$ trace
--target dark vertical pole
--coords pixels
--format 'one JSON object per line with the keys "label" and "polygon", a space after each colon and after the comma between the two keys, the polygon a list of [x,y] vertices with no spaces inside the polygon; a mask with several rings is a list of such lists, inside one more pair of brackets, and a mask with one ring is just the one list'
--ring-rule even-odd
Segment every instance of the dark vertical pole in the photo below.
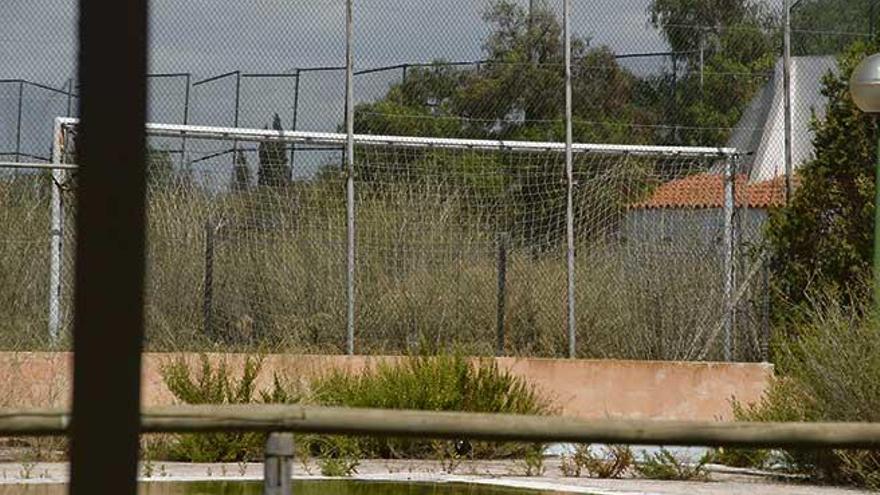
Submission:
{"label": "dark vertical pole", "polygon": [[140,423],[140,385],[145,267],[145,134],[148,0],[109,1],[101,0],[79,0],[79,74],[82,118],[77,141],[78,179],[75,305],[73,394],[70,490],[71,495],[92,495],[96,494],[135,495]]}
{"label": "dark vertical pole", "polygon": [[72,108],[72,101],[73,83],[73,79],[69,77],[67,84],[67,97],[66,116],[71,118]]}
{"label": "dark vertical pole", "polygon": [[206,220],[205,225],[204,276],[203,299],[203,309],[204,331],[209,338],[213,336],[212,322],[213,310],[213,277],[214,255],[214,229],[210,220]]}
{"label": "dark vertical pole", "polygon": [[671,93],[670,101],[671,107],[670,115],[673,120],[673,142],[677,145],[679,141],[678,136],[678,122],[677,87],[677,73],[678,69],[677,54],[673,52],[672,56],[672,70]]}
{"label": "dark vertical pole", "polygon": [[[236,79],[235,86],[234,113],[233,127],[237,128],[239,125],[240,100],[241,78],[241,72],[236,70],[235,75]],[[233,142],[233,151],[232,155],[233,165],[234,167],[237,154],[238,146],[237,140]]]}
{"label": "dark vertical pole", "polygon": [[[292,115],[291,130],[296,132],[297,128],[299,96],[301,71],[298,68],[295,73],[294,103],[292,111]],[[296,142],[290,142],[291,149],[290,152],[290,180],[294,180],[294,164],[296,148]]]}
{"label": "dark vertical pole", "polygon": [[[187,73],[185,76],[185,88],[184,101],[183,122],[184,126],[189,124],[190,101],[191,79],[191,74]],[[189,177],[189,164],[187,158],[187,139],[185,134],[184,134],[181,141],[181,160],[184,165],[185,171]]]}
{"label": "dark vertical pole", "polygon": [[241,72],[236,70],[235,77],[236,75],[235,97],[234,120],[233,127],[239,127],[240,96],[241,78]]}
{"label": "dark vertical pole", "polygon": [[23,103],[24,81],[19,81],[17,111],[16,130],[15,161],[20,162],[21,144],[21,135],[22,117]]}
{"label": "dark vertical pole", "polygon": [[506,291],[507,255],[507,235],[503,232],[498,239],[497,272],[497,296],[496,319],[496,334],[497,338],[496,351],[496,356],[503,356],[505,351],[505,339]]}
{"label": "dark vertical pole", "polygon": [[402,69],[402,85],[406,85],[407,82],[409,65],[407,64],[403,64]]}

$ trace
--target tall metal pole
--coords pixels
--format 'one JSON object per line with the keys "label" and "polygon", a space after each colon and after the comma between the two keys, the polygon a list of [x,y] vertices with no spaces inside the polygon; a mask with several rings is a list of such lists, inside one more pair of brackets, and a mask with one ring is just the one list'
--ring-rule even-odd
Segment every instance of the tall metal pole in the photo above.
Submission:
{"label": "tall metal pole", "polygon": [[723,348],[725,361],[732,361],[732,339],[734,323],[733,311],[734,307],[733,301],[734,289],[734,241],[735,179],[735,157],[728,157],[725,163],[724,185],[723,232],[723,273],[724,273],[722,306],[724,323]]}
{"label": "tall metal pole", "polygon": [[793,172],[792,153],[792,109],[791,104],[792,98],[791,89],[791,16],[792,0],[784,0],[784,35],[783,39],[784,43],[783,64],[784,108],[784,155],[785,177],[785,200],[787,205],[790,201],[792,196],[792,176]]}
{"label": "tall metal pole", "polygon": [[[51,171],[51,192],[50,249],[50,270],[48,316],[48,325],[49,339],[53,346],[60,341],[61,313],[61,293],[63,265],[63,207],[61,187],[65,179],[65,171],[56,168]],[[64,137],[62,125],[56,120],[53,133],[52,156],[52,164],[59,165],[63,162]]]}
{"label": "tall metal pole", "polygon": [[16,162],[20,162],[21,144],[21,133],[23,106],[23,101],[24,81],[19,81],[17,111],[16,131],[15,160]]}
{"label": "tall metal pole", "polygon": [[[185,76],[185,88],[184,103],[183,124],[187,126],[189,122],[190,102],[191,80],[191,74],[187,73]],[[181,143],[181,160],[184,165],[185,171],[188,177],[190,176],[189,163],[187,159],[187,139],[184,133]]]}
{"label": "tall metal pole", "polygon": [[564,24],[565,94],[565,131],[566,135],[565,160],[567,188],[566,230],[567,238],[567,290],[568,294],[567,317],[569,348],[568,356],[572,359],[576,357],[575,287],[575,252],[573,198],[574,181],[573,176],[573,151],[572,107],[571,62],[571,28],[570,24],[571,0],[564,0],[564,10],[563,14]]}
{"label": "tall metal pole", "polygon": [[66,112],[66,116],[71,118],[72,108],[72,101],[73,83],[73,79],[69,77],[67,84],[67,91]]}
{"label": "tall metal pole", "polygon": [[[296,69],[295,76],[294,101],[292,112],[291,131],[297,131],[299,98],[300,81],[301,73],[300,69]],[[290,151],[290,180],[294,180],[294,163],[296,148],[296,143],[290,143],[291,148]]]}
{"label": "tall metal pole", "polygon": [[353,77],[353,23],[352,0],[346,0],[346,130],[347,194],[346,198],[347,212],[347,354],[354,355],[355,321],[355,213],[354,176],[355,172],[354,151],[354,106]]}
{"label": "tall metal pole", "polygon": [[506,292],[507,264],[507,233],[505,232],[498,235],[497,272],[496,331],[496,356],[503,356],[505,351]]}

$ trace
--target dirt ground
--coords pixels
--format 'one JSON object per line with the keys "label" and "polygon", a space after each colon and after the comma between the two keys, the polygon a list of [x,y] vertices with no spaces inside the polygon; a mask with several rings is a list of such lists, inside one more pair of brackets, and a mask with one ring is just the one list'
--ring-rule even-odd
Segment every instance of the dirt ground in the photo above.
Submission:
{"label": "dirt ground", "polygon": [[[384,481],[464,482],[537,489],[549,491],[601,495],[782,495],[792,494],[813,495],[848,495],[871,492],[850,489],[809,485],[794,479],[781,479],[761,474],[712,466],[709,481],[688,482],[635,479],[606,480],[562,477],[557,459],[547,459],[545,473],[539,477],[523,477],[524,466],[512,461],[478,461],[462,463],[452,474],[443,472],[443,468],[438,461],[363,461],[353,479]],[[262,479],[262,463],[198,464],[156,462],[141,466],[142,481],[257,480]],[[68,475],[68,465],[64,463],[34,463],[8,462],[0,464],[0,494],[9,493],[10,485],[65,483]],[[296,461],[293,467],[295,478],[314,479],[321,478],[318,467],[314,464],[305,465]]]}

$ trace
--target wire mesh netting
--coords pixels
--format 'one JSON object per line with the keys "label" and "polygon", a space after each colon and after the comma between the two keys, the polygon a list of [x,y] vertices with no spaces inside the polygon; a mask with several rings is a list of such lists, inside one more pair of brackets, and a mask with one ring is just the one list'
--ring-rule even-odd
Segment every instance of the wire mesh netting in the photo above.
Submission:
{"label": "wire mesh netting", "polygon": [[[733,359],[763,359],[767,352],[770,279],[761,248],[768,212],[784,203],[786,168],[796,170],[813,158],[814,120],[825,117],[824,77],[837,71],[837,55],[873,36],[880,9],[873,0],[804,0],[792,3],[790,76],[783,65],[784,2],[737,0],[687,2],[629,0],[622,2],[571,2],[573,129],[574,142],[737,148],[734,224],[734,308],[724,307],[724,169],[712,157],[574,154],[575,286],[578,356],[719,360],[726,315],[731,315]],[[503,332],[503,352],[542,355],[566,354],[566,170],[559,152],[359,145],[355,148],[356,300],[354,325],[358,352],[400,352],[424,345],[465,345],[475,352],[493,352]],[[150,295],[149,325],[152,342],[345,351],[347,319],[346,175],[343,143],[267,142],[153,136],[151,141],[151,251]],[[433,0],[416,4],[402,0],[353,2],[354,129],[362,135],[561,142],[565,137],[563,0]],[[343,132],[346,106],[345,1],[204,4],[181,0],[152,1],[148,119],[169,124]],[[54,117],[77,115],[75,1],[32,0],[11,5],[1,21],[0,126],[0,162],[48,162]],[[9,347],[32,347],[47,344],[52,187],[45,170],[2,168],[4,273],[3,292]],[[75,172],[65,173],[65,227],[73,226]],[[64,267],[73,267],[73,238],[64,243]],[[791,94],[791,128],[786,132],[784,94]],[[72,292],[70,270],[62,277],[64,302]],[[785,134],[791,135],[791,164],[785,164]],[[69,324],[69,304],[62,304],[61,326]]]}

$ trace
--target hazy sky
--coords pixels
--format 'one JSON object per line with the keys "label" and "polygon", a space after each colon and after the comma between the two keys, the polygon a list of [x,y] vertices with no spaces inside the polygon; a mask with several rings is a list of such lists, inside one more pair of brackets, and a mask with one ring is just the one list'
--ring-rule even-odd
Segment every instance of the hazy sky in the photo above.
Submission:
{"label": "hazy sky", "polygon": [[[150,72],[190,72],[194,80],[236,70],[248,72],[287,72],[296,67],[337,66],[344,64],[344,0],[153,0],[151,13]],[[491,0],[355,0],[355,63],[358,68],[437,60],[476,60],[482,56],[482,42],[489,30],[481,17]],[[60,88],[75,74],[76,32],[76,0],[0,0],[0,78],[23,78]],[[607,44],[620,53],[665,50],[665,44],[647,22],[647,0],[573,0],[572,26],[575,34],[591,38],[594,45]],[[298,128],[306,130],[333,130],[342,119],[343,81],[342,73],[313,73],[301,79]],[[276,111],[283,114],[286,126],[292,116],[293,79],[249,80],[242,82],[239,126],[262,126]],[[65,96],[25,89],[22,146],[28,152],[44,155],[52,118],[66,111]],[[190,123],[233,125],[235,80],[227,79],[195,88],[190,96]],[[181,122],[185,92],[183,79],[151,80],[150,121]],[[0,153],[14,147],[18,94],[16,85],[0,85]],[[401,74],[383,73],[357,78],[355,90],[359,102],[382,95]],[[561,0],[547,0],[547,4],[561,15]],[[656,66],[659,60],[639,60],[626,63]],[[113,70],[113,61],[107,61],[107,70]],[[525,8],[529,0],[519,0]]]}
{"label": "hazy sky", "polygon": [[[344,1],[337,0],[153,0],[151,16],[151,69],[157,72],[189,72],[205,75],[240,69],[250,71],[282,71],[296,66],[341,65],[344,54]],[[450,59],[478,58],[487,28],[480,16],[490,3],[486,0],[360,0],[355,3],[356,64],[361,67],[445,58]],[[75,0],[4,0],[0,22],[0,77],[24,77],[59,86],[73,73],[75,50]],[[595,43],[609,45],[619,52],[648,51],[664,48],[658,34],[647,26],[647,0],[573,1],[573,29],[578,34],[592,37]],[[560,11],[561,0],[547,0],[550,7]]]}

